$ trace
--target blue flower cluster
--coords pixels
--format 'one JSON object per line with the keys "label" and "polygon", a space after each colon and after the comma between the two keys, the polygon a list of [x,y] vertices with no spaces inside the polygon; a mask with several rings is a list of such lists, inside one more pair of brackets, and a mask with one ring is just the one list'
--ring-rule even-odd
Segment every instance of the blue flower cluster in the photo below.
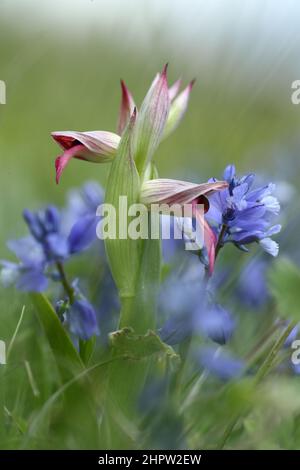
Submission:
{"label": "blue flower cluster", "polygon": [[[218,236],[223,239],[219,241],[222,244],[230,242],[244,251],[248,251],[246,245],[256,242],[268,253],[274,256],[278,255],[279,245],[270,237],[276,234],[281,230],[281,226],[277,224],[272,226],[272,219],[279,214],[280,206],[278,200],[273,194],[275,190],[275,185],[271,183],[263,187],[253,188],[255,174],[249,174],[242,177],[237,177],[234,164],[226,167],[222,178],[228,182],[228,189],[223,190],[214,194],[209,198],[210,206],[209,210],[206,215],[208,221],[215,230]],[[217,181],[214,177],[211,181]]]}
{"label": "blue flower cluster", "polygon": [[[23,216],[31,235],[15,240],[8,241],[8,247],[18,258],[19,262],[1,261],[2,268],[0,274],[2,283],[6,286],[15,283],[17,290],[29,292],[42,292],[47,289],[50,280],[61,281],[65,285],[64,263],[73,256],[89,248],[96,239],[96,226],[100,219],[96,215],[96,209],[103,201],[103,192],[101,187],[96,183],[91,182],[86,184],[80,191],[72,191],[69,196],[67,208],[62,211],[51,205],[34,213],[24,209]],[[92,336],[99,333],[95,309],[80,291],[77,283],[72,282],[69,289],[72,293],[72,299],[57,301],[57,310],[70,332],[81,339],[87,340]]]}
{"label": "blue flower cluster", "polygon": [[214,300],[210,292],[204,285],[199,274],[199,264],[195,258],[182,272],[169,276],[163,284],[161,289],[159,301],[159,310],[164,319],[163,324],[158,333],[163,341],[173,346],[177,345],[192,337],[200,337],[209,341],[213,345],[206,347],[200,348],[196,356],[201,366],[223,380],[231,379],[240,373],[243,367],[243,361],[229,357],[220,349],[218,353],[219,364],[224,363],[226,367],[221,373],[215,363],[214,354],[210,354],[214,349],[214,345],[223,346],[227,344],[235,331],[236,323],[232,313]]}

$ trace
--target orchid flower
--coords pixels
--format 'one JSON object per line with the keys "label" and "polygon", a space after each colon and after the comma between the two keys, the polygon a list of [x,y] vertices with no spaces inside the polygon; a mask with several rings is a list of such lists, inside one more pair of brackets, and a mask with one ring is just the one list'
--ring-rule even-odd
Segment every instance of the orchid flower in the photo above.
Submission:
{"label": "orchid flower", "polygon": [[119,144],[120,138],[118,135],[111,132],[103,131],[75,132],[77,131],[58,131],[51,134],[54,140],[63,148],[64,152],[62,155],[58,156],[55,162],[56,174],[56,182],[59,183],[62,172],[71,159],[75,158],[96,163],[101,163],[111,161],[116,151]]}
{"label": "orchid flower", "polygon": [[218,181],[211,183],[196,184],[184,181],[168,179],[152,179],[144,182],[141,189],[141,194],[140,198],[142,203],[148,206],[155,204],[171,206],[178,203],[182,207],[187,204],[192,204],[192,215],[197,219],[199,226],[203,229],[204,239],[204,243],[207,251],[209,263],[209,267],[208,271],[211,276],[214,268],[215,256],[215,250],[217,242],[216,236],[214,232],[210,227],[198,205],[200,204],[204,205],[204,212],[207,212],[209,207],[209,196],[218,191],[226,189],[229,184],[225,181]]}
{"label": "orchid flower", "polygon": [[181,80],[177,80],[169,89],[167,83],[167,65],[161,73],[157,74],[151,85],[138,113],[133,97],[122,79],[121,84],[121,103],[116,133],[105,131],[89,131],[85,132],[73,131],[60,131],[52,132],[52,138],[63,148],[63,153],[57,157],[55,162],[56,174],[56,180],[58,184],[63,171],[71,159],[75,158],[96,163],[104,163],[112,161],[118,148],[121,136],[129,121],[135,109],[137,115],[135,137],[135,154],[136,164],[144,169],[162,139],[169,135],[179,124],[187,108],[190,92],[192,88],[193,81],[179,94]]}

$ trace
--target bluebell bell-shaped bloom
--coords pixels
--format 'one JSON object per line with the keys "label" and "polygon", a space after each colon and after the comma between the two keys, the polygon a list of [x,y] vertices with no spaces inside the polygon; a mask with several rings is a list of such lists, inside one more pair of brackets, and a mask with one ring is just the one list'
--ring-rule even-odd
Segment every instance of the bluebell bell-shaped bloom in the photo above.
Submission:
{"label": "bluebell bell-shaped bloom", "polygon": [[232,316],[229,311],[224,308],[219,304],[215,303],[208,303],[205,308],[200,308],[198,312],[196,310],[194,318],[195,330],[200,332],[204,335],[208,337],[218,344],[223,345],[227,343],[231,337],[234,331],[235,327],[235,322]]}
{"label": "bluebell bell-shaped bloom", "polygon": [[161,312],[167,312],[168,315],[165,322],[159,332],[161,339],[171,345],[178,344],[193,335],[201,335],[209,338],[213,341],[219,344],[225,344],[231,337],[235,328],[235,322],[231,313],[215,302],[211,301],[207,292],[199,280],[199,263],[197,263],[181,276],[176,278],[172,276],[163,284],[160,295],[159,307]]}
{"label": "bluebell bell-shaped bloom", "polygon": [[[277,256],[279,248],[278,245],[271,237],[279,232],[282,227],[277,224],[272,226],[272,221],[279,213],[280,209],[280,205],[277,199],[273,194],[275,190],[275,185],[271,183],[263,187],[256,188],[252,188],[254,183],[255,175],[251,173],[240,178],[236,176],[235,165],[229,165],[224,172],[223,177],[229,184],[228,188],[213,194],[209,197],[210,207],[206,216],[208,221],[215,229],[219,236],[222,227],[226,228],[223,240],[223,243],[232,242],[238,247],[247,251],[246,245],[257,241],[265,251],[273,256]],[[209,181],[217,181],[215,178]]]}
{"label": "bluebell bell-shaped bloom", "polygon": [[257,258],[253,258],[245,267],[242,271],[237,282],[237,294],[240,301],[248,307],[256,309],[264,306],[269,299],[269,292],[267,282],[267,274],[268,264],[265,259]]}
{"label": "bluebell bell-shaped bloom", "polygon": [[83,298],[79,298],[71,305],[70,305],[65,314],[65,321],[71,333],[77,337],[83,340],[88,340],[93,336],[99,334],[99,328],[97,322],[97,318],[96,313],[94,308],[90,302]]}
{"label": "bluebell bell-shaped bloom", "polygon": [[[60,214],[58,209],[53,206],[49,206],[44,209],[36,212],[32,212],[27,209],[25,209],[23,213],[24,219],[34,240],[42,249],[45,262],[48,262],[66,259],[68,257],[70,250],[69,244],[67,239],[64,235],[60,233]],[[16,245],[19,241],[14,241]]]}
{"label": "bluebell bell-shaped bloom", "polygon": [[204,369],[221,380],[226,381],[234,379],[240,377],[243,373],[245,366],[243,361],[232,356],[222,350],[211,347],[204,347],[200,349],[198,356],[198,360]]}
{"label": "bluebell bell-shaped bloom", "polygon": [[72,247],[73,253],[81,251],[90,246],[97,238],[96,231],[96,227],[100,220],[100,217],[96,215],[97,207],[104,202],[104,192],[102,188],[97,182],[89,181],[79,190],[71,190],[68,195],[67,200],[67,208],[62,212],[63,218],[62,228],[65,233],[70,233],[69,240]]}
{"label": "bluebell bell-shaped bloom", "polygon": [[31,236],[15,240],[9,241],[8,246],[15,254],[20,261],[19,263],[16,263],[8,261],[1,261],[0,266],[1,264],[0,278],[3,285],[8,286],[15,283],[17,289],[21,291],[31,291],[42,292],[47,288],[48,280],[44,272],[46,264],[44,254],[41,247]]}
{"label": "bluebell bell-shaped bloom", "polygon": [[[63,222],[61,212],[55,207],[51,205],[42,210],[36,212],[32,212],[26,209],[23,213],[24,219],[29,229],[31,235],[27,237],[8,242],[8,247],[16,256],[20,262],[16,264],[2,260],[1,279],[4,284],[15,283],[18,290],[31,291],[42,291],[46,289],[48,284],[46,274],[51,270],[51,266],[57,262],[64,262],[72,255],[81,252],[90,246],[96,237],[96,226],[98,221],[94,210],[99,194],[98,190],[90,188],[84,191],[86,199],[85,211],[78,212],[77,219],[73,218],[73,225],[67,230]],[[89,207],[90,213],[86,208]]]}

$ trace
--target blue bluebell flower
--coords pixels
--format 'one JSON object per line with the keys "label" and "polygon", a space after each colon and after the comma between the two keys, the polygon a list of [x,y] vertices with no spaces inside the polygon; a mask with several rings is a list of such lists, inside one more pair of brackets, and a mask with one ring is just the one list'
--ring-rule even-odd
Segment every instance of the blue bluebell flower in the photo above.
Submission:
{"label": "blue bluebell flower", "polygon": [[1,261],[1,282],[6,285],[14,283],[19,290],[40,292],[46,290],[48,283],[48,275],[56,262],[64,262],[74,254],[79,253],[88,248],[96,238],[96,226],[100,219],[96,215],[96,208],[103,200],[103,191],[97,183],[87,183],[80,192],[74,191],[68,198],[68,210],[60,211],[52,204],[43,209],[33,213],[26,208],[22,214],[30,232],[30,236],[8,242],[8,247],[21,262],[17,263],[6,261]]}
{"label": "blue bluebell flower", "polygon": [[[222,345],[228,342],[234,332],[235,326],[235,322],[231,313],[216,302],[212,301],[209,294],[199,280],[199,262],[178,278],[172,276],[163,284],[160,295],[159,303],[159,307],[162,314],[167,311],[166,320],[159,331],[159,334],[162,340],[171,345],[178,344],[193,335],[199,335],[210,338],[213,341]],[[197,266],[198,269],[193,269]]]}
{"label": "blue bluebell flower", "polygon": [[8,261],[1,261],[0,280],[4,286],[15,284],[17,289],[21,291],[31,291],[42,292],[48,287],[48,279],[44,272],[46,264],[44,254],[41,247],[32,237],[28,236],[17,240],[12,240],[8,242],[9,249],[14,252],[14,253],[21,262],[17,263]]}
{"label": "blue bluebell flower", "polygon": [[240,301],[248,307],[256,309],[264,306],[270,297],[267,282],[267,276],[268,264],[265,259],[255,257],[248,263],[242,271],[237,281],[237,295]]}
{"label": "blue bluebell flower", "polygon": [[46,262],[57,261],[63,261],[75,253],[79,253],[89,246],[91,242],[91,230],[94,238],[96,237],[96,219],[95,214],[92,220],[85,217],[80,218],[76,221],[68,234],[62,229],[61,219],[61,215],[57,208],[53,206],[49,206],[35,213],[28,210],[24,210],[24,217],[32,236],[37,243],[42,247]]}
{"label": "blue bluebell flower", "polygon": [[[228,165],[224,172],[223,177],[229,184],[228,188],[213,194],[209,197],[210,207],[206,216],[208,221],[214,228],[219,236],[223,227],[224,231],[222,243],[232,242],[240,249],[247,251],[246,245],[256,242],[268,253],[274,256],[278,255],[279,246],[271,237],[279,232],[281,228],[280,224],[272,225],[272,221],[279,213],[280,209],[280,205],[277,199],[273,194],[275,190],[275,185],[271,183],[265,186],[254,189],[252,188],[255,178],[255,174],[249,174],[242,177],[236,177],[235,165]],[[214,178],[209,181],[218,181]]]}
{"label": "blue bluebell flower", "polygon": [[89,181],[83,187],[78,190],[75,189],[70,191],[67,198],[67,208],[62,212],[63,224],[63,229],[65,233],[70,233],[69,237],[69,241],[71,245],[72,253],[81,251],[90,246],[92,242],[96,240],[97,236],[96,231],[96,227],[100,220],[100,217],[96,215],[97,207],[104,202],[104,192],[102,188],[97,182]]}
{"label": "blue bluebell flower", "polygon": [[195,326],[195,330],[200,332],[204,335],[208,337],[218,344],[223,345],[227,343],[230,339],[235,329],[235,322],[230,312],[223,307],[217,303],[208,303],[205,308],[200,308],[198,312],[196,310],[194,321]]}
{"label": "blue bluebell flower", "polygon": [[226,381],[234,379],[239,377],[242,375],[245,368],[245,365],[243,361],[232,356],[222,350],[211,347],[204,347],[200,349],[198,355],[198,359],[200,363],[204,369],[221,380]]}
{"label": "blue bluebell flower", "polygon": [[79,298],[81,299],[76,299],[72,305],[70,305],[65,314],[65,322],[69,329],[72,334],[79,338],[83,340],[87,340],[95,335],[99,335],[99,328],[97,322],[97,316],[94,308],[90,302],[83,298]]}

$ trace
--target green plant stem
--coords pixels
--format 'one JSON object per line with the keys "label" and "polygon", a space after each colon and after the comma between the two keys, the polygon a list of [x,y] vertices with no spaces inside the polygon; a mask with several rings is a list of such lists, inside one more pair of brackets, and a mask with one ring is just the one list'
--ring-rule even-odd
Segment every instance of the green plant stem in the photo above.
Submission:
{"label": "green plant stem", "polygon": [[133,294],[131,295],[121,295],[120,297],[121,303],[121,307],[119,323],[119,329],[130,326],[134,329],[134,321],[135,321],[133,308],[134,308],[135,295]]}
{"label": "green plant stem", "polygon": [[[291,322],[275,342],[271,350],[262,364],[257,373],[255,377],[255,384],[259,384],[268,374],[271,370],[274,364],[274,361],[279,351],[280,351],[289,335],[296,325],[296,322]],[[225,445],[236,425],[240,417],[240,414],[232,419],[226,428],[224,433],[216,449],[223,449]]]}
{"label": "green plant stem", "polygon": [[75,299],[74,293],[74,289],[73,288],[70,284],[66,276],[63,265],[60,261],[57,261],[56,264],[60,277],[61,281],[65,291],[69,298],[70,304],[73,304]]}
{"label": "green plant stem", "polygon": [[279,351],[280,351],[288,337],[297,324],[296,322],[290,322],[290,323],[277,340],[274,345],[266,359],[261,366],[258,371],[255,378],[255,382],[258,383],[269,373],[272,368],[273,364],[274,361]]}
{"label": "green plant stem", "polygon": [[223,246],[223,240],[225,233],[226,235],[227,225],[225,224],[223,224],[218,239],[215,252],[215,260],[216,260],[220,250]]}

